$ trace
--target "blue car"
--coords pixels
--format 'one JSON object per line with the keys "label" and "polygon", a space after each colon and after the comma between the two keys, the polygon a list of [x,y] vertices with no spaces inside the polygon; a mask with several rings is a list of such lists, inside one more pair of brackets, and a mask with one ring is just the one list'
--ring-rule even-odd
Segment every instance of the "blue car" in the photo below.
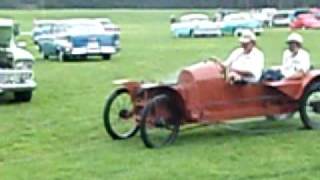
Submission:
{"label": "blue car", "polygon": [[47,59],[53,56],[57,57],[59,61],[70,60],[76,58],[81,58],[83,59],[89,56],[102,56],[103,59],[107,60],[111,59],[111,56],[116,53],[120,50],[120,39],[119,34],[111,33],[107,32],[101,24],[93,21],[87,21],[83,20],[79,21],[75,20],[66,20],[56,24],[52,27],[51,34],[46,36],[46,38],[43,38],[38,42],[40,51],[44,59]]}
{"label": "blue car", "polygon": [[229,34],[237,36],[240,36],[243,30],[251,29],[256,35],[259,35],[264,31],[262,22],[251,17],[251,15],[247,13],[232,13],[234,14],[230,14],[224,17],[221,24],[221,28],[223,35],[227,35]]}

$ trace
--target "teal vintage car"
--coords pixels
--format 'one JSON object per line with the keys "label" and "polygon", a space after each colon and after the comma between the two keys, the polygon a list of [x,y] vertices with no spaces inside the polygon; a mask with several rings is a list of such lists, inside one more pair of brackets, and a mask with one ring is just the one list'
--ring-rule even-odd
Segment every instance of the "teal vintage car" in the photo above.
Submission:
{"label": "teal vintage car", "polygon": [[224,36],[225,35],[231,35],[240,36],[243,31],[246,30],[250,29],[251,30],[257,35],[259,35],[264,31],[263,26],[263,22],[260,21],[255,19],[248,13],[233,13],[224,17],[221,23],[221,30]]}

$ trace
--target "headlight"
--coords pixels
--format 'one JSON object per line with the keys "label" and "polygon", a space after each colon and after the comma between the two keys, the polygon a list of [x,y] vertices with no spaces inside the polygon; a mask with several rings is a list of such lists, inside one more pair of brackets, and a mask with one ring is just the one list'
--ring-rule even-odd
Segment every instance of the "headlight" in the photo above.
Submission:
{"label": "headlight", "polygon": [[117,40],[114,42],[115,46],[119,46],[120,45],[120,41],[118,40]]}
{"label": "headlight", "polygon": [[20,62],[16,62],[15,65],[15,69],[23,70],[24,69],[31,70],[33,66],[33,62],[31,61],[18,61]]}
{"label": "headlight", "polygon": [[24,81],[31,80],[33,76],[32,73],[23,73],[21,76],[20,80]]}

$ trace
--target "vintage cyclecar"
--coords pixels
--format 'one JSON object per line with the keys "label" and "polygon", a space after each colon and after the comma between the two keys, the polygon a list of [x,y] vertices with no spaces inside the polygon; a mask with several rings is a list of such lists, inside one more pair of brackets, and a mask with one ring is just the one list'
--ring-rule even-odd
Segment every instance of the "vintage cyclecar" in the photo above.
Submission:
{"label": "vintage cyclecar", "polygon": [[266,116],[273,116],[281,114],[289,114],[299,111],[303,125],[308,129],[320,128],[320,70],[312,70],[300,79],[286,79],[278,81],[264,81],[254,84],[231,84],[225,80],[227,70],[222,69],[218,62],[210,61],[205,61],[183,69],[180,73],[176,84],[154,84],[131,81],[117,81],[121,86],[113,92],[106,102],[104,113],[104,121],[106,130],[113,139],[126,139],[132,137],[140,130],[141,137],[145,145],[150,148],[159,147],[172,143],[176,139],[181,125],[196,123],[211,124],[232,121],[242,118]]}

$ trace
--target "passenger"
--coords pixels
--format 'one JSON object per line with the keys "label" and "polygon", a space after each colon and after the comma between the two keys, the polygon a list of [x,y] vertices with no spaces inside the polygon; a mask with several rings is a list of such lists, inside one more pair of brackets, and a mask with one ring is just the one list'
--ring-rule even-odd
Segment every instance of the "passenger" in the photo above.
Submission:
{"label": "passenger", "polygon": [[310,56],[308,52],[302,48],[303,41],[303,37],[300,34],[296,33],[291,33],[293,34],[289,35],[287,41],[288,47],[289,48],[284,51],[282,61],[282,65],[279,67],[273,67],[272,70],[269,70],[265,72],[263,79],[270,80],[280,80],[284,78],[289,79],[298,79],[304,76],[310,69]]}
{"label": "passenger", "polygon": [[299,34],[295,33],[292,33],[288,38],[287,42],[289,47],[288,48],[288,49],[284,51],[283,56],[281,70],[281,72],[285,78],[300,78],[306,74],[310,69],[310,56],[308,52],[302,48],[303,41],[303,37]]}
{"label": "passenger", "polygon": [[231,83],[243,82],[244,83],[255,83],[259,81],[261,77],[263,71],[264,65],[264,56],[263,52],[256,47],[256,36],[252,31],[248,30],[243,32],[239,40],[241,44],[241,47],[234,50],[224,63],[222,63],[226,71],[226,76],[227,80]]}

